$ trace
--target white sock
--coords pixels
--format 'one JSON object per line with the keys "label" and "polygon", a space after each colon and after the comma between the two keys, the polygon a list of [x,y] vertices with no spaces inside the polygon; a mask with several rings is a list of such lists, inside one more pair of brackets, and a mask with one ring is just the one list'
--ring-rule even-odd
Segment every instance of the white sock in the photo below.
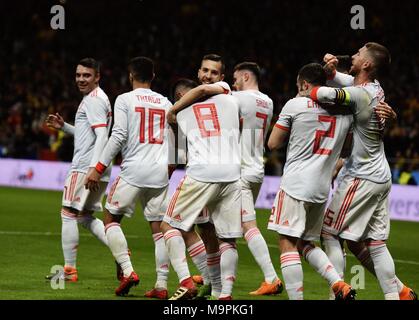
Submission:
{"label": "white sock", "polygon": [[[370,253],[368,249],[369,248],[364,248],[357,256],[358,260],[361,262],[362,266],[366,268],[370,273],[377,277],[375,272],[374,265],[372,261]],[[400,281],[398,277],[396,276],[395,278],[397,286],[398,291],[399,293],[403,290],[404,286],[404,284]]]}
{"label": "white sock", "polygon": [[371,241],[368,245],[368,249],[370,253],[371,259],[373,263],[376,275],[384,294],[386,300],[399,300],[399,295],[395,273],[395,265],[390,253],[387,248],[385,242],[381,241]]}
{"label": "white sock", "polygon": [[155,288],[162,288],[167,289],[167,283],[169,272],[170,261],[162,233],[158,233],[152,234],[155,245],[155,256],[156,268],[157,280],[155,284]]}
{"label": "white sock", "polygon": [[205,246],[202,240],[199,240],[199,241],[193,244],[187,248],[189,255],[203,278],[204,285],[205,284],[209,284],[210,282],[209,278],[209,274],[207,262],[207,255],[206,251]]}
{"label": "white sock", "polygon": [[128,247],[126,239],[122,230],[119,223],[113,223],[107,224],[105,228],[105,232],[110,249],[114,257],[117,262],[121,267],[123,271],[124,277],[129,277],[132,272],[134,271],[131,262],[130,257],[128,253]]}
{"label": "white sock", "polygon": [[63,208],[61,211],[62,223],[62,231],[61,235],[63,254],[64,256],[65,266],[70,266],[76,269],[77,250],[79,243],[79,232],[77,222],[77,215]]}
{"label": "white sock", "polygon": [[282,274],[286,289],[290,300],[303,300],[303,272],[300,257],[298,252],[294,251],[281,254],[280,259]]}
{"label": "white sock", "polygon": [[272,263],[267,245],[265,240],[257,227],[248,230],[244,236],[247,242],[249,248],[256,261],[264,274],[265,282],[270,283],[278,279],[278,277]]}
{"label": "white sock", "polygon": [[78,217],[78,221],[82,226],[88,230],[105,245],[108,246],[108,242],[105,233],[105,228],[103,223],[102,220],[98,219],[91,215],[87,214],[88,215],[83,215]]}
{"label": "white sock", "polygon": [[[326,254],[338,273],[341,279],[344,279],[344,274],[346,266],[346,261],[345,254],[337,237],[330,235],[326,235],[322,233],[323,241],[323,245],[325,249]],[[330,300],[335,300],[335,296],[331,287],[328,295]]]}
{"label": "white sock", "polygon": [[232,295],[233,286],[236,278],[237,267],[238,261],[238,255],[235,243],[222,242],[220,245],[220,262],[221,274],[222,290],[219,298],[227,297]]}
{"label": "white sock", "polygon": [[330,287],[335,283],[342,280],[341,278],[332,264],[325,253],[322,249],[318,247],[314,247],[310,245],[306,245],[303,250],[303,255],[308,263],[325,279],[327,280]]}
{"label": "white sock", "polygon": [[217,253],[211,253],[207,254],[207,260],[208,270],[211,286],[212,292],[211,290],[211,295],[217,298],[218,298],[221,293],[222,289],[221,273],[220,262],[220,252],[215,252]]}
{"label": "white sock", "polygon": [[190,277],[190,274],[186,258],[185,249],[186,251],[186,246],[180,231],[176,229],[172,229],[167,231],[164,235],[165,242],[169,257],[174,270],[177,274],[180,282]]}

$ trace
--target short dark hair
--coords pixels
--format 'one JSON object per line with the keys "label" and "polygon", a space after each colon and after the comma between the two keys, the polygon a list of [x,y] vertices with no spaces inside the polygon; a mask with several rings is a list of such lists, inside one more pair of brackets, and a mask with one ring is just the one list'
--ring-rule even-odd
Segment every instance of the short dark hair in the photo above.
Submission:
{"label": "short dark hair", "polygon": [[259,82],[260,78],[260,72],[261,74],[260,68],[258,64],[254,62],[244,62],[237,64],[234,68],[234,72],[238,71],[245,70],[252,72],[256,78],[256,81]]}
{"label": "short dark hair", "polygon": [[131,59],[128,65],[128,69],[129,71],[132,75],[134,79],[135,80],[139,82],[151,82],[154,76],[154,65],[153,60],[147,57],[141,56]]}
{"label": "short dark hair", "polygon": [[221,73],[223,74],[225,71],[225,64],[224,60],[221,55],[215,54],[206,54],[202,59],[202,61],[207,60],[215,61],[216,62],[220,62],[221,64]]}
{"label": "short dark hair", "polygon": [[84,58],[79,61],[78,65],[81,65],[87,68],[90,68],[94,70],[96,74],[97,73],[100,73],[100,69],[101,65],[100,62],[93,58],[87,57],[88,58]]}
{"label": "short dark hair", "polygon": [[391,62],[391,57],[389,52],[387,48],[380,44],[373,42],[369,42],[365,44],[365,46],[369,54],[373,60],[373,67],[370,73],[370,78],[379,78],[386,75],[389,69]]}
{"label": "short dark hair", "polygon": [[319,63],[310,63],[305,65],[300,69],[298,73],[298,77],[299,81],[300,81],[304,80],[313,85],[318,86],[322,86],[326,84],[327,77],[326,72],[323,68]]}
{"label": "short dark hair", "polygon": [[183,87],[185,88],[192,89],[198,86],[198,84],[194,81],[190,79],[184,78],[180,78],[174,83],[172,87],[171,94],[172,101],[175,101],[176,99],[176,92],[179,88]]}

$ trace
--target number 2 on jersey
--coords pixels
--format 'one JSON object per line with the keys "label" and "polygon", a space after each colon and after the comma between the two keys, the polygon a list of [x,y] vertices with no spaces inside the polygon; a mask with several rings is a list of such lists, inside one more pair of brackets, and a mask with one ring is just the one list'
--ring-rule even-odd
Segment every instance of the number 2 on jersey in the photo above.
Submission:
{"label": "number 2 on jersey", "polygon": [[[164,131],[165,115],[165,110],[161,109],[148,109],[148,143],[153,144],[162,144],[163,142]],[[143,107],[135,107],[135,112],[138,112],[140,115],[140,120],[139,139],[140,143],[145,143],[145,127],[146,109]],[[155,116],[159,116],[159,123],[160,133],[158,137],[154,137],[154,122]]]}
{"label": "number 2 on jersey", "polygon": [[[200,131],[202,137],[204,138],[216,136],[220,136],[221,134],[220,129],[220,125],[218,120],[218,116],[215,104],[211,103],[209,104],[205,104],[193,105],[193,109]],[[212,121],[213,129],[208,130],[205,125],[205,121]]]}
{"label": "number 2 on jersey", "polygon": [[316,130],[315,139],[313,149],[313,153],[315,154],[326,155],[330,155],[332,151],[331,149],[321,148],[320,149],[321,139],[324,138],[333,138],[335,133],[336,123],[336,117],[332,116],[328,116],[320,115],[318,117],[318,121],[321,122],[330,122],[330,126],[327,131],[323,130]]}

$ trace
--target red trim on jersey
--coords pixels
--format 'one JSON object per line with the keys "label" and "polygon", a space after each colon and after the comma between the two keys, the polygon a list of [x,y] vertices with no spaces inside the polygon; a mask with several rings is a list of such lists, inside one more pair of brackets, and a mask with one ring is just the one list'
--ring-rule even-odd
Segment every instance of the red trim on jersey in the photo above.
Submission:
{"label": "red trim on jersey", "polygon": [[311,90],[310,95],[311,99],[317,102],[318,102],[317,95],[317,91],[319,90],[320,86],[317,86],[315,87]]}
{"label": "red trim on jersey", "polygon": [[103,174],[107,168],[107,166],[106,166],[100,162],[98,162],[95,167],[96,170],[99,174]]}
{"label": "red trim on jersey", "polygon": [[107,127],[107,126],[106,122],[105,124],[99,124],[91,126],[92,129],[95,129],[99,127]]}
{"label": "red trim on jersey", "polygon": [[171,217],[173,213],[174,208],[178,197],[181,190],[181,188],[186,178],[186,175],[180,182],[178,186],[176,191],[172,197],[172,198],[169,204],[167,211],[167,216]]}
{"label": "red trim on jersey", "polygon": [[97,95],[98,90],[96,87],[89,95],[92,97],[96,97]]}
{"label": "red trim on jersey", "polygon": [[107,201],[109,203],[111,203],[112,199],[113,196],[120,179],[120,177],[118,176],[115,181],[111,188],[111,189],[108,196]]}
{"label": "red trim on jersey", "polygon": [[342,227],[344,221],[353,199],[357,188],[360,182],[360,179],[356,178],[355,178],[345,197],[343,202],[339,211],[338,217],[335,223],[335,229],[339,231]]}
{"label": "red trim on jersey", "polygon": [[332,74],[327,77],[327,80],[333,80],[335,78],[336,74],[336,70],[334,70]]}
{"label": "red trim on jersey", "polygon": [[283,201],[285,193],[286,192],[282,191],[283,190],[279,191],[278,202],[277,207],[276,209],[278,214],[277,215],[276,219],[275,224],[279,224],[282,208]]}
{"label": "red trim on jersey", "polygon": [[289,132],[291,130],[289,129],[291,128],[287,127],[277,124],[275,124],[275,128],[276,127],[285,131]]}

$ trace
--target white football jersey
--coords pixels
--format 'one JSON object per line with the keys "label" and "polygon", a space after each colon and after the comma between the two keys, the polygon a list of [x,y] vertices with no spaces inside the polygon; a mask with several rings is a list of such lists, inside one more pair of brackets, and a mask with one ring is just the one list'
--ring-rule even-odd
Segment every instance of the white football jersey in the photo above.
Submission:
{"label": "white football jersey", "polygon": [[240,152],[239,107],[237,99],[231,95],[227,94],[218,94],[204,101],[194,104],[178,113],[177,118],[179,127],[187,139],[188,159],[186,174],[196,180],[204,182],[231,182],[240,179]]}
{"label": "white football jersey", "polygon": [[[112,112],[111,105],[107,96],[99,86],[88,94],[84,96],[79,106],[75,117],[74,134],[74,152],[70,171],[76,171],[84,173],[87,173],[89,167],[94,167],[96,164],[91,163],[96,137],[94,129],[100,127],[106,127],[109,133],[112,117]],[[102,175],[101,181],[109,181],[111,170],[109,167],[108,170]]]}
{"label": "white football jersey", "polygon": [[327,102],[333,101],[337,98],[343,101],[339,102],[350,107],[354,117],[353,140],[353,146],[351,154],[346,164],[347,173],[351,176],[369,180],[376,183],[385,183],[391,179],[391,171],[385,155],[383,137],[385,125],[385,121],[377,115],[374,108],[380,101],[384,101],[385,96],[382,87],[376,79],[375,81],[353,87],[346,87],[342,89],[337,89],[322,87],[317,91],[317,96],[319,100]]}
{"label": "white football jersey", "polygon": [[168,133],[169,127],[166,120],[167,112],[172,105],[168,99],[160,94],[148,89],[140,88],[132,91],[119,95],[116,100],[114,109],[115,121],[110,138],[100,158],[101,163],[108,165],[120,150],[123,158],[120,176],[130,184],[139,187],[158,188],[168,185]]}
{"label": "white football jersey", "polygon": [[281,182],[281,189],[294,198],[305,201],[315,203],[321,203],[327,201],[332,178],[332,174],[339,156],[347,134],[352,124],[353,115],[332,115],[312,100],[304,97],[298,97],[288,101],[282,110],[278,120],[275,126],[281,129],[290,131],[290,135],[284,172]]}
{"label": "white football jersey", "polygon": [[263,160],[264,150],[264,144],[273,113],[273,102],[268,96],[256,90],[247,90],[243,91],[234,91],[233,94],[239,101],[242,125],[241,144],[241,151],[242,155],[241,166],[241,176],[248,181],[260,183],[263,181],[264,173],[264,164]]}

